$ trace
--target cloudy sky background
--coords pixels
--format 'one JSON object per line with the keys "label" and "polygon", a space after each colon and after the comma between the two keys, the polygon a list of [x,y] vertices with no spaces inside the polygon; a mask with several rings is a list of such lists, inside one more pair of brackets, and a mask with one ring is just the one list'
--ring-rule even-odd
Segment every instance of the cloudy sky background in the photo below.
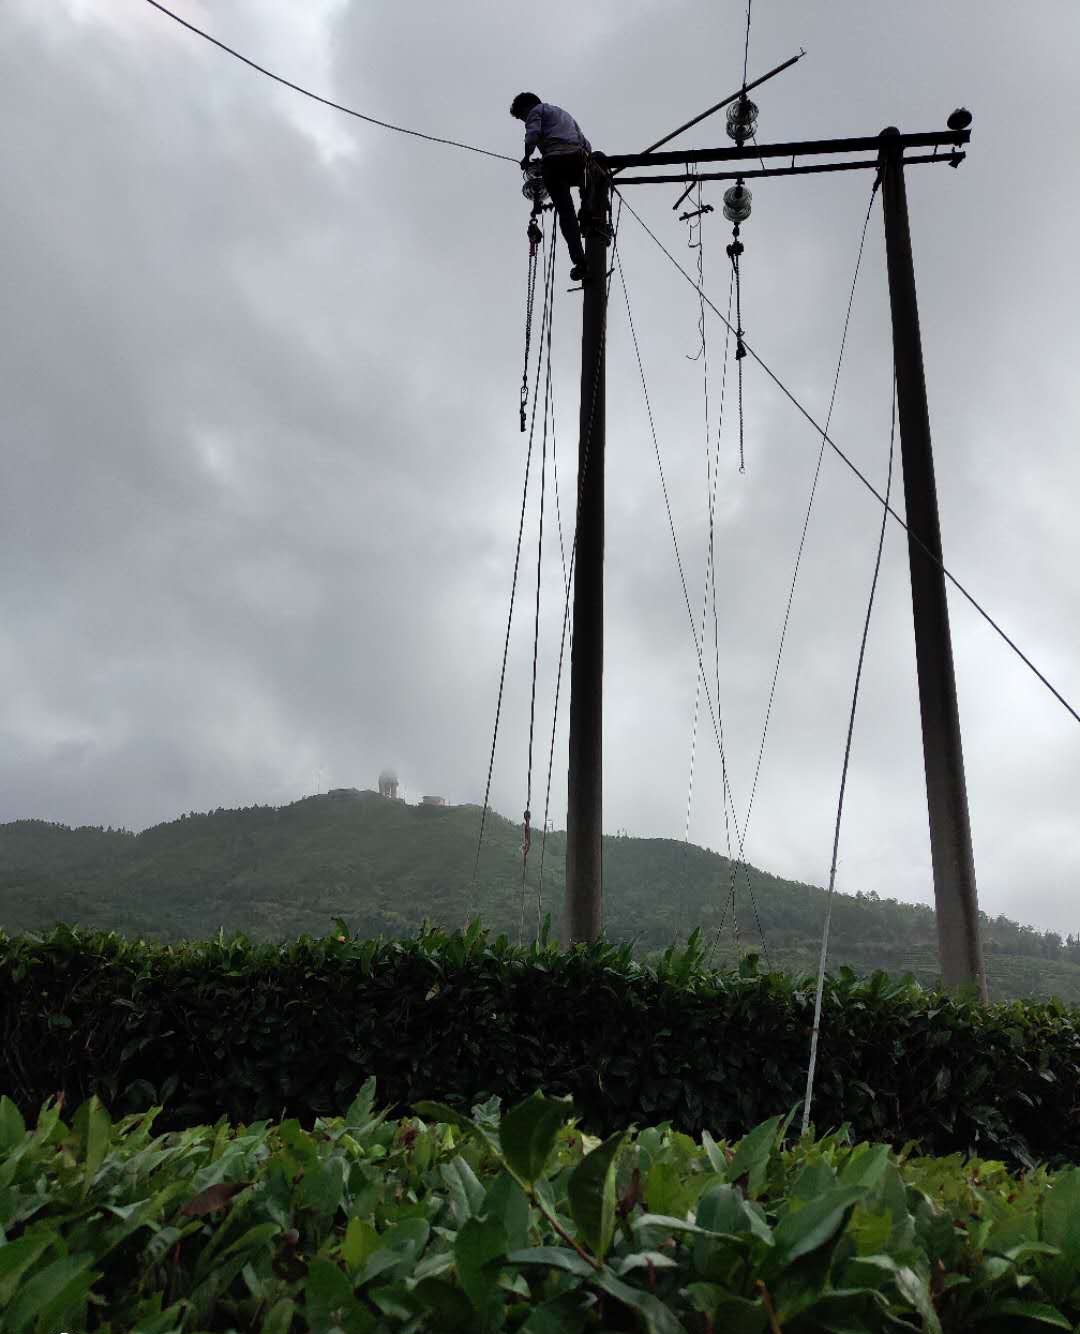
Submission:
{"label": "cloudy sky background", "polygon": [[[1,20],[0,521],[0,817],[143,827],[189,810],[292,800],[327,785],[372,786],[382,765],[396,766],[409,794],[482,800],[520,501],[525,441],[518,431],[527,222],[516,166],[389,133],[315,105],[271,83],[136,0],[7,0]],[[961,169],[914,167],[907,173],[946,561],[1073,703],[1080,697],[1078,279],[1079,9],[1070,1],[877,4],[756,0],[750,46],[752,75],[806,47],[807,58],[761,91],[761,141],[938,128],[959,103],[975,112],[973,151]],[[343,0],[174,0],[178,12],[283,75],[374,115],[518,156],[521,130],[506,108],[519,87],[571,108],[599,149],[639,149],[739,84],[743,5],[621,0],[382,4]],[[683,837],[696,669],[619,282],[613,284],[609,345],[605,829]],[[981,906],[1063,932],[1080,930],[1080,728],[967,605],[950,603]],[[844,730],[880,511],[840,462],[827,457],[807,543],[746,851],[757,866],[814,883],[826,879]],[[745,810],[792,564],[818,449],[814,433],[752,363],[746,363],[746,476],[739,476],[734,412],[724,412],[717,519],[721,699],[735,799]],[[744,324],[753,345],[816,415],[826,408],[871,176],[854,173],[756,183],[744,261]],[[906,548],[891,525],[872,627],[841,848],[840,887],[932,901]],[[619,239],[693,603],[700,609],[708,531],[696,297],[628,216]],[[880,210],[874,207],[832,432],[871,477],[884,480],[889,435],[890,342]],[[516,819],[524,805],[536,512],[531,503],[492,805]],[[554,321],[556,420],[564,520],[571,520],[579,301],[558,282]],[[541,808],[561,615],[559,554],[548,512],[533,813]],[[689,836],[724,850],[720,763],[703,716]],[[706,289],[726,304],[728,227],[714,185],[703,240]],[[628,196],[687,266],[694,262],[668,186]],[[557,737],[551,819],[565,821],[565,731]],[[724,336],[710,318],[712,420],[716,429]],[[719,118],[690,133],[688,145],[724,141]]]}

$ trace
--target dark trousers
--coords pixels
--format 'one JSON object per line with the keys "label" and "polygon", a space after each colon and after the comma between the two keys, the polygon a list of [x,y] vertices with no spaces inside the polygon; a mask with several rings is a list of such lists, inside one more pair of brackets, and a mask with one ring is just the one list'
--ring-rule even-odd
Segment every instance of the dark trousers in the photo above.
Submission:
{"label": "dark trousers", "polygon": [[579,189],[584,205],[586,192],[586,176],[584,155],[580,153],[570,153],[544,157],[542,161],[543,180],[558,215],[561,230],[567,245],[571,259],[575,265],[585,265],[585,260],[578,220],[571,193],[572,186]]}

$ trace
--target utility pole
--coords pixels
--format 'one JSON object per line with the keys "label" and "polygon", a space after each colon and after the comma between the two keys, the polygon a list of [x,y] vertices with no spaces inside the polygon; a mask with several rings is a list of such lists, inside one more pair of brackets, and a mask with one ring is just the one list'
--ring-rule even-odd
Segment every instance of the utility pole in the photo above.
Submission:
{"label": "utility pole", "polygon": [[[645,184],[690,184],[854,170],[881,170],[908,526],[932,554],[908,540],[942,979],[947,986],[975,984],[985,999],[986,988],[978,934],[978,911],[941,550],[904,181],[904,168],[917,164],[960,165],[970,138],[970,114],[960,109],[948,118],[948,129],[919,135],[894,131],[866,137],[612,155],[601,159],[621,190]],[[567,839],[566,934],[569,941],[594,939],[600,930],[602,778],[604,348],[606,316],[607,183],[605,179],[587,236],[587,252],[592,278],[584,293],[579,459],[579,488],[572,654]],[[664,174],[622,174],[632,168],[675,168]],[[727,171],[703,172],[702,164],[729,163]]]}
{"label": "utility pole", "polygon": [[582,220],[589,279],[583,285],[577,515],[574,555],[574,597],[572,633],[570,723],[564,932],[567,944],[596,940],[602,926],[602,737],[604,622],[604,533],[606,353],[608,216],[610,193],[605,173],[594,171],[589,194],[589,207]]}
{"label": "utility pole", "polygon": [[882,192],[906,513],[909,530],[908,548],[939,950],[943,984],[948,987],[974,983],[985,1003],[987,992],[980,937],[977,893],[942,552],[940,528],[900,134],[891,127],[882,132]]}

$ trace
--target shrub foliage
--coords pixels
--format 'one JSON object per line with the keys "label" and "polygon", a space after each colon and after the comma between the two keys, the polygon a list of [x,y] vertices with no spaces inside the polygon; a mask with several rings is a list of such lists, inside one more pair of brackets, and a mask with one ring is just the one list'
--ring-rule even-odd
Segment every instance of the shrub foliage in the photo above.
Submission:
{"label": "shrub foliage", "polygon": [[[163,1126],[174,1128],[214,1121],[294,1117],[309,1127],[317,1116],[340,1115],[369,1073],[394,1109],[436,1096],[459,1108],[494,1095],[509,1105],[540,1086],[573,1099],[590,1134],[667,1121],[686,1133],[735,1136],[803,1098],[813,997],[809,981],[758,972],[751,958],[737,974],[708,971],[697,941],[645,968],[628,951],[601,944],[564,952],[549,944],[523,949],[487,937],[478,925],[451,935],[431,931],[405,941],[354,940],[343,925],[332,935],[275,947],[238,938],[164,947],[58,928],[47,936],[0,937],[0,1086],[27,1116],[56,1092],[74,1106],[95,1094],[121,1115],[164,1104]],[[1080,1160],[1080,1028],[1077,1013],[1056,1003],[979,1005],[878,975],[867,980],[841,970],[827,985],[812,1119],[821,1129],[848,1123],[858,1136],[901,1144],[914,1139],[925,1153],[973,1152],[1014,1162]]]}
{"label": "shrub foliage", "polygon": [[919,1330],[936,1333],[1072,1327],[1080,1315],[1080,1168],[1012,1176],[1000,1163],[912,1158],[837,1133],[784,1146],[787,1121],[773,1116],[735,1143],[684,1136],[667,1126],[592,1140],[570,1124],[572,1106],[536,1092],[503,1117],[493,1100],[465,1115],[435,1103],[394,1124],[376,1111],[374,1081],[367,1081],[342,1118],[320,1119],[308,1133],[295,1120],[154,1134],[155,1110],[114,1123],[96,1097],[82,1106],[68,1126],[50,1101],[30,1131],[10,1100],[0,1099],[0,1329],[16,1334],[75,1328],[93,1333],[196,1334],[201,1330],[270,1334],[498,1334],[583,1334],[590,1330],[642,1330],[649,1334],[747,1334]]}

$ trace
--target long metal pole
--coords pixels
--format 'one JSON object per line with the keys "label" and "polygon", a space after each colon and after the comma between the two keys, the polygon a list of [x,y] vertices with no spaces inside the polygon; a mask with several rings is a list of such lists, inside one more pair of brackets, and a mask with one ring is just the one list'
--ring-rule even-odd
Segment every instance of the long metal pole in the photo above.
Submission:
{"label": "long metal pole", "polygon": [[601,171],[595,171],[589,194],[589,208],[582,218],[586,253],[590,276],[583,289],[577,510],[571,674],[564,937],[567,943],[596,940],[602,927],[602,734],[604,606],[605,353],[607,300],[608,178]]}
{"label": "long metal pole", "polygon": [[939,951],[943,984],[949,988],[973,983],[985,1002],[987,990],[979,931],[979,914],[945,582],[941,564],[942,549],[903,165],[903,148],[893,127],[882,132],[882,191],[907,524],[938,561],[909,539],[909,557]]}

